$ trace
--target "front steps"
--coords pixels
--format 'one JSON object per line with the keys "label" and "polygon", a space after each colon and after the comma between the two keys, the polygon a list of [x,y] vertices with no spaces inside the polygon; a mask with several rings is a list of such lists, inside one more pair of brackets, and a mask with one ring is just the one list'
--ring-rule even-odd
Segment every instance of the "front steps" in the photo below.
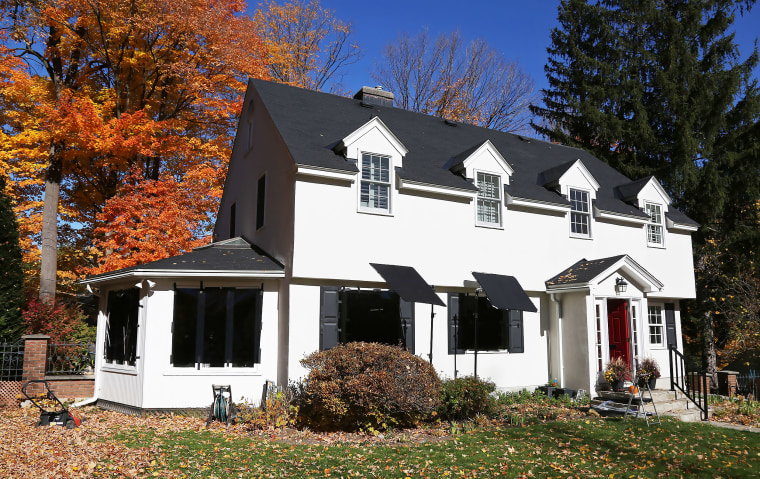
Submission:
{"label": "front steps", "polygon": [[[676,400],[676,392],[668,390],[656,389],[651,391],[654,404],[660,416],[669,416],[674,417],[684,422],[697,422],[701,420],[701,411],[689,400],[684,395],[679,393]],[[608,391],[601,391],[598,396],[590,401],[590,405],[593,410],[595,406],[605,405],[620,410],[622,415],[628,403],[628,395],[625,393],[619,393]],[[651,413],[655,411],[650,402],[646,406],[646,411]],[[645,390],[644,397],[649,398],[648,394]]]}

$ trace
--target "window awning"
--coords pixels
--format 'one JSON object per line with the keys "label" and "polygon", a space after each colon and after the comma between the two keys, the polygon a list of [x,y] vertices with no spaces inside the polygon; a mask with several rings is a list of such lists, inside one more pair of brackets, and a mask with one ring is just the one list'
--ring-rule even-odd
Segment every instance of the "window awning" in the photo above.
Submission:
{"label": "window awning", "polygon": [[413,267],[370,263],[371,266],[380,274],[391,289],[395,291],[404,301],[424,303],[442,306],[446,306],[435,293],[432,287],[428,284],[425,281]]}
{"label": "window awning", "polygon": [[473,275],[480,285],[493,306],[500,309],[509,310],[517,310],[533,312],[537,312],[537,309],[514,276],[473,272]]}

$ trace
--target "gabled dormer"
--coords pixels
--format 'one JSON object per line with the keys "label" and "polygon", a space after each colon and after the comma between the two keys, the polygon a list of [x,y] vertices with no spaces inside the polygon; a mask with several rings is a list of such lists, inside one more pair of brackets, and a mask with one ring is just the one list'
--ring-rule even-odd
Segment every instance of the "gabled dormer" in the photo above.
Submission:
{"label": "gabled dormer", "polygon": [[567,198],[570,203],[569,228],[570,237],[588,239],[592,238],[592,226],[593,220],[592,205],[600,186],[598,182],[580,159],[576,159],[545,171],[541,173],[540,180],[545,188],[552,190]]}
{"label": "gabled dormer", "polygon": [[504,186],[509,185],[510,177],[515,173],[513,168],[489,139],[470,148],[453,157],[447,165],[450,171],[471,180],[478,189],[475,205],[475,222],[477,226],[501,228],[503,223]]}
{"label": "gabled dormer", "polygon": [[634,182],[618,186],[617,191],[623,200],[635,206],[648,216],[646,223],[646,237],[647,245],[651,247],[665,247],[665,221],[669,206],[672,202],[670,197],[654,175]]}
{"label": "gabled dormer", "polygon": [[340,141],[336,148],[348,161],[354,163],[358,169],[357,208],[359,212],[383,214],[391,214],[396,180],[395,169],[403,167],[403,158],[408,152],[407,148],[385,124],[379,117],[376,116],[349,134]]}

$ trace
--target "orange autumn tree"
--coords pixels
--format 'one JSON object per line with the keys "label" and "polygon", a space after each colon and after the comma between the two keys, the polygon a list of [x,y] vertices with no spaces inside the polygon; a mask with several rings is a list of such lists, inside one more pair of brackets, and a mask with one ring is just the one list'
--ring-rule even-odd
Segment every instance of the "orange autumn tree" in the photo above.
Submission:
{"label": "orange autumn tree", "polygon": [[93,269],[91,273],[102,273],[179,254],[194,247],[200,246],[208,241],[203,235],[203,226],[210,218],[191,203],[204,192],[196,191],[205,187],[204,181],[197,182],[198,171],[190,172],[182,182],[168,175],[163,175],[157,180],[145,180],[143,172],[137,168],[127,176],[121,192],[107,201],[99,217],[104,225],[95,230],[97,247],[103,251],[108,250],[110,254],[100,255],[100,265]]}
{"label": "orange autumn tree", "polygon": [[[247,76],[266,78],[264,46],[257,36],[254,22],[243,14],[246,2],[235,0],[192,0],[180,2],[164,0],[44,0],[38,1],[0,0],[0,30],[7,33],[0,56],[0,95],[6,109],[19,114],[2,116],[0,157],[13,185],[9,189],[21,220],[27,261],[41,255],[40,298],[49,300],[55,295],[57,260],[62,245],[70,251],[83,251],[110,227],[98,216],[122,187],[127,172],[139,167],[142,181],[163,182],[170,177],[181,184],[190,171],[199,178],[191,180],[207,186],[209,191],[183,187],[185,217],[209,217],[215,211]],[[77,258],[58,278],[75,276],[74,267],[86,258]],[[97,247],[89,261],[96,261],[105,250]]]}

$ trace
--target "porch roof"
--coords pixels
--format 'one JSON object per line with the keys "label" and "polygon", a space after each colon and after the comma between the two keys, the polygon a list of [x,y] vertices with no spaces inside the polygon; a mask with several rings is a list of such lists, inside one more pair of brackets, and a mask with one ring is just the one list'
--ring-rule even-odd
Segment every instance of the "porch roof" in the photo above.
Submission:
{"label": "porch roof", "polygon": [[179,255],[155,261],[89,277],[80,282],[84,284],[95,284],[133,277],[147,278],[164,277],[192,277],[196,276],[213,277],[247,278],[284,277],[284,269],[282,265],[257,247],[240,237],[237,237],[196,248],[189,252]]}
{"label": "porch roof", "polygon": [[626,254],[592,260],[582,259],[545,282],[547,291],[554,292],[564,290],[573,290],[589,288],[618,271],[622,271],[628,274],[641,286],[643,291],[648,292],[661,290],[664,286],[657,278]]}

